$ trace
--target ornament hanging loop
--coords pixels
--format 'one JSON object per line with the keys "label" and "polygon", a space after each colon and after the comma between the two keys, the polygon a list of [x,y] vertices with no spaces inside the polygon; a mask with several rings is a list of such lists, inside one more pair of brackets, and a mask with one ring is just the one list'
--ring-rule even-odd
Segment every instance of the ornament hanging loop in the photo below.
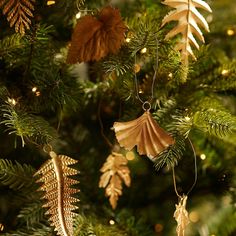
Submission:
{"label": "ornament hanging loop", "polygon": [[151,105],[149,101],[145,101],[142,106],[142,109],[145,111],[149,112],[151,108]]}
{"label": "ornament hanging loop", "polygon": [[44,144],[43,151],[48,154],[52,151],[52,146],[50,144],[46,144],[45,146]]}

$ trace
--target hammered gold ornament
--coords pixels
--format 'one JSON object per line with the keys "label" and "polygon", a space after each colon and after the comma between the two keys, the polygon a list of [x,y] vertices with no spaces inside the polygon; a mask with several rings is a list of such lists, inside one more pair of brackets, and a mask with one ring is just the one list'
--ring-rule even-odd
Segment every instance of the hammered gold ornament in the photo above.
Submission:
{"label": "hammered gold ornament", "polygon": [[153,118],[148,109],[142,116],[134,120],[126,122],[115,122],[113,126],[115,131],[116,137],[121,147],[123,147],[129,151],[135,147],[133,146],[137,146],[137,150],[140,155],[146,155],[150,158],[154,158],[161,152],[169,146],[174,144],[174,139],[160,127],[157,123]]}
{"label": "hammered gold ornament", "polygon": [[113,209],[115,209],[117,205],[118,198],[122,195],[122,180],[128,188],[130,186],[131,180],[130,175],[130,171],[127,165],[128,161],[127,160],[122,154],[114,152],[108,156],[108,157],[106,161],[100,170],[103,173],[100,178],[99,187],[102,188],[106,188],[106,196],[109,197],[109,201]]}
{"label": "hammered gold ornament", "polygon": [[162,22],[162,26],[171,21],[178,21],[178,24],[166,35],[166,39],[172,38],[178,34],[182,34],[181,40],[177,43],[176,48],[177,50],[181,51],[182,60],[185,65],[188,65],[188,56],[191,55],[193,59],[197,59],[196,58],[192,50],[191,46],[195,46],[199,50],[199,46],[197,42],[194,37],[194,35],[201,41],[204,43],[204,38],[202,33],[198,25],[198,24],[208,32],[209,32],[209,27],[207,22],[204,18],[199,12],[196,8],[200,8],[212,13],[210,6],[205,2],[201,0],[182,0],[178,1],[174,0],[164,0],[162,3],[171,7],[176,8],[175,10],[169,12],[164,18]]}
{"label": "hammered gold ornament", "polygon": [[51,226],[55,226],[55,232],[56,230],[58,235],[65,236],[73,236],[73,217],[77,214],[72,211],[79,208],[73,204],[80,201],[71,195],[79,192],[79,190],[71,187],[71,186],[80,182],[70,178],[70,176],[78,174],[78,171],[69,166],[77,163],[77,161],[67,156],[63,155],[58,155],[54,152],[50,150],[49,154],[51,158],[37,171],[35,175],[40,177],[36,182],[43,182],[39,189],[40,190],[45,192],[42,198],[48,201],[42,206],[50,209],[45,213],[50,215],[49,219],[51,222]]}
{"label": "hammered gold ornament", "polygon": [[177,222],[177,229],[176,227],[177,236],[184,236],[185,234],[185,230],[188,224],[190,223],[187,210],[186,209],[187,196],[182,196],[178,204],[177,206],[176,204],[176,211],[174,212],[174,216],[173,216]]}

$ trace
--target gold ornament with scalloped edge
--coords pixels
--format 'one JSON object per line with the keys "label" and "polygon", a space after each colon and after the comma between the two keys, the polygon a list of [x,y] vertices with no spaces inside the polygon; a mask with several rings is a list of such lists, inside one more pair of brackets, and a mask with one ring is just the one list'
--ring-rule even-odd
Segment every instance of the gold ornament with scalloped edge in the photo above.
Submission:
{"label": "gold ornament with scalloped edge", "polygon": [[177,229],[176,227],[177,236],[184,236],[185,234],[185,230],[188,224],[190,223],[187,210],[186,209],[187,196],[183,196],[179,201],[178,205],[176,205],[176,211],[174,212],[174,216],[173,216],[177,222]]}
{"label": "gold ornament with scalloped edge", "polygon": [[55,152],[51,151],[49,153],[52,159],[47,161],[36,173],[35,175],[41,175],[37,182],[43,182],[42,186],[38,189],[45,192],[42,198],[48,201],[42,206],[50,209],[45,213],[50,215],[49,219],[51,222],[51,226],[55,226],[55,232],[56,230],[58,235],[65,236],[73,236],[73,217],[77,214],[72,211],[79,207],[72,205],[80,200],[70,195],[74,194],[80,191],[79,190],[71,187],[71,186],[80,182],[70,178],[70,176],[78,174],[78,170],[76,170],[68,166],[78,163],[76,162],[78,161],[64,155],[57,155]]}
{"label": "gold ornament with scalloped edge", "polygon": [[134,120],[126,122],[115,122],[113,126],[115,131],[116,137],[121,147],[123,147],[129,151],[135,147],[133,146],[137,146],[137,150],[140,155],[146,155],[150,158],[154,158],[161,152],[169,146],[174,144],[174,139],[160,127],[157,123],[152,117],[149,111],[145,111],[145,113],[140,117]]}
{"label": "gold ornament with scalloped edge", "polygon": [[209,29],[207,21],[203,17],[196,8],[201,8],[209,12],[212,12],[210,6],[205,2],[201,0],[165,0],[161,3],[177,9],[169,12],[164,18],[162,22],[162,26],[171,21],[178,21],[178,24],[166,35],[166,39],[172,38],[178,34],[182,34],[181,41],[177,43],[176,48],[179,52],[181,50],[182,60],[185,65],[188,65],[188,56],[191,55],[193,59],[197,59],[196,58],[192,50],[191,45],[192,45],[199,49],[199,46],[197,42],[194,37],[194,35],[201,41],[204,43],[204,38],[202,33],[198,25],[202,26],[209,33]]}
{"label": "gold ornament with scalloped edge", "polygon": [[114,152],[108,156],[108,157],[106,161],[100,170],[103,173],[100,178],[99,185],[100,188],[106,188],[106,196],[110,197],[109,198],[109,201],[113,209],[115,209],[117,205],[118,198],[122,195],[122,180],[123,180],[126,186],[129,187],[131,182],[130,174],[130,170],[127,166],[128,161],[127,160],[122,154]]}

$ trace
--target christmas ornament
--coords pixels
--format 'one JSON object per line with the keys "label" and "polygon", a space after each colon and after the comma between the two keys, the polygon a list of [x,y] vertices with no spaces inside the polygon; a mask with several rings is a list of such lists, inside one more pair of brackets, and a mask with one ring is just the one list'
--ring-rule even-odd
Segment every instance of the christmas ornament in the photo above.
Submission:
{"label": "christmas ornament", "polygon": [[73,236],[73,217],[77,214],[72,211],[79,208],[73,204],[79,201],[71,195],[80,191],[77,189],[71,188],[71,185],[78,184],[78,181],[70,178],[70,176],[78,174],[78,171],[68,166],[77,163],[77,161],[67,156],[63,155],[58,155],[50,149],[49,154],[52,160],[49,160],[37,171],[35,175],[40,175],[38,182],[43,182],[43,185],[38,189],[45,192],[42,198],[48,201],[42,206],[49,208],[46,213],[50,215],[51,226],[55,226],[55,232],[56,230],[58,235],[65,236]]}
{"label": "christmas ornament", "polygon": [[113,151],[108,157],[106,161],[100,170],[103,173],[100,178],[99,187],[102,188],[106,188],[106,196],[109,197],[109,201],[113,209],[115,209],[117,205],[118,198],[122,195],[122,180],[128,188],[130,185],[131,181],[129,168],[127,166],[128,161],[127,160],[122,154],[114,152]]}
{"label": "christmas ornament", "polygon": [[153,118],[148,108],[142,116],[134,120],[126,122],[115,122],[113,126],[116,134],[116,137],[121,147],[123,147],[128,150],[130,150],[137,146],[137,150],[140,155],[146,155],[150,158],[155,158],[156,156],[170,145],[174,144],[174,139],[161,128]]}
{"label": "christmas ornament", "polygon": [[30,18],[33,17],[33,13],[35,0],[0,0],[0,8],[2,8],[3,15],[7,15],[7,21],[9,21],[10,25],[10,27],[15,26],[15,31],[21,33],[19,34],[24,35],[26,29],[30,29],[30,26],[31,22]]}
{"label": "christmas ornament", "polygon": [[204,38],[202,33],[198,25],[198,24],[202,26],[205,30],[209,32],[208,22],[203,17],[196,8],[201,8],[209,12],[213,12],[212,11],[208,4],[201,0],[183,0],[179,1],[173,0],[164,0],[163,4],[167,5],[176,9],[170,12],[164,18],[162,22],[162,26],[171,21],[178,21],[178,23],[166,36],[166,40],[173,37],[180,33],[182,36],[181,41],[177,43],[176,48],[177,50],[181,51],[182,60],[185,65],[188,65],[188,56],[191,55],[193,59],[196,59],[191,47],[192,45],[199,49],[199,46],[197,42],[194,37],[194,34],[200,41],[204,42]]}
{"label": "christmas ornament", "polygon": [[125,39],[125,35],[126,27],[124,23],[121,18],[119,10],[109,6],[102,9],[98,15],[98,17],[96,17],[89,15],[82,17],[78,22],[76,26],[72,35],[72,39],[70,47],[68,52],[67,63],[72,64],[79,62],[97,61],[104,57],[110,53],[117,53]]}
{"label": "christmas ornament", "polygon": [[174,216],[173,216],[177,222],[177,229],[176,227],[177,236],[184,236],[185,234],[185,230],[186,226],[190,223],[187,210],[186,209],[187,196],[182,196],[179,201],[178,205],[176,205],[176,211],[174,212]]}

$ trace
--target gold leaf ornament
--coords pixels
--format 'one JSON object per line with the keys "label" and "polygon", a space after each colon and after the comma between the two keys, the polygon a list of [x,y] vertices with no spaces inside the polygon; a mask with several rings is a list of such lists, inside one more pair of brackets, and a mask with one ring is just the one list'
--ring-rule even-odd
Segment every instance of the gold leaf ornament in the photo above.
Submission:
{"label": "gold leaf ornament", "polygon": [[7,20],[10,24],[10,27],[15,26],[15,31],[21,34],[22,35],[24,35],[26,29],[30,29],[31,21],[30,17],[32,19],[33,15],[35,0],[0,0],[0,8],[2,8],[3,15],[7,15]]}
{"label": "gold leaf ornament", "polygon": [[130,172],[130,171],[127,165],[128,161],[127,160],[122,154],[114,152],[107,157],[106,161],[100,170],[103,173],[100,178],[99,185],[100,188],[106,188],[105,192],[107,197],[109,197],[109,201],[113,209],[115,209],[117,205],[118,198],[122,195],[122,181],[124,182],[127,187],[129,187],[131,183]]}
{"label": "gold leaf ornament", "polygon": [[176,211],[174,212],[174,216],[173,216],[177,222],[177,229],[176,227],[177,236],[184,236],[185,234],[185,230],[188,224],[190,223],[187,210],[186,209],[187,196],[182,196],[178,204],[177,206],[176,204]]}
{"label": "gold leaf ornament", "polygon": [[75,160],[67,156],[63,155],[57,155],[55,152],[51,151],[49,153],[51,159],[47,161],[40,168],[35,175],[40,177],[36,182],[43,182],[39,189],[40,190],[45,192],[42,198],[48,201],[42,206],[50,209],[45,213],[50,215],[49,219],[51,222],[51,226],[55,226],[55,232],[56,230],[58,235],[65,236],[73,236],[73,217],[77,214],[72,211],[79,208],[73,204],[79,201],[79,200],[71,195],[79,192],[79,190],[71,187],[71,186],[80,182],[70,178],[70,176],[78,174],[78,170],[71,168],[70,165],[76,164],[78,160]]}
{"label": "gold leaf ornament", "polygon": [[208,32],[209,32],[209,27],[207,22],[197,9],[198,8],[204,9],[209,12],[212,12],[210,6],[205,2],[201,0],[163,0],[163,4],[177,9],[169,12],[164,18],[162,22],[162,26],[171,21],[178,21],[178,24],[166,35],[166,39],[170,39],[178,34],[182,34],[181,40],[177,43],[176,48],[179,52],[181,50],[182,60],[185,65],[188,65],[188,56],[191,55],[193,59],[197,59],[196,58],[192,50],[191,46],[195,46],[199,50],[199,46],[194,36],[194,35],[201,41],[204,43],[204,38],[202,33],[198,25],[198,24]]}
{"label": "gold leaf ornament", "polygon": [[137,150],[140,155],[146,155],[151,159],[155,158],[158,154],[171,145],[174,144],[174,139],[165,131],[161,128],[153,118],[149,110],[146,110],[143,115],[136,119],[131,121],[125,122],[115,122],[113,126],[115,131],[116,137],[121,147],[123,147],[129,151],[137,145]]}

